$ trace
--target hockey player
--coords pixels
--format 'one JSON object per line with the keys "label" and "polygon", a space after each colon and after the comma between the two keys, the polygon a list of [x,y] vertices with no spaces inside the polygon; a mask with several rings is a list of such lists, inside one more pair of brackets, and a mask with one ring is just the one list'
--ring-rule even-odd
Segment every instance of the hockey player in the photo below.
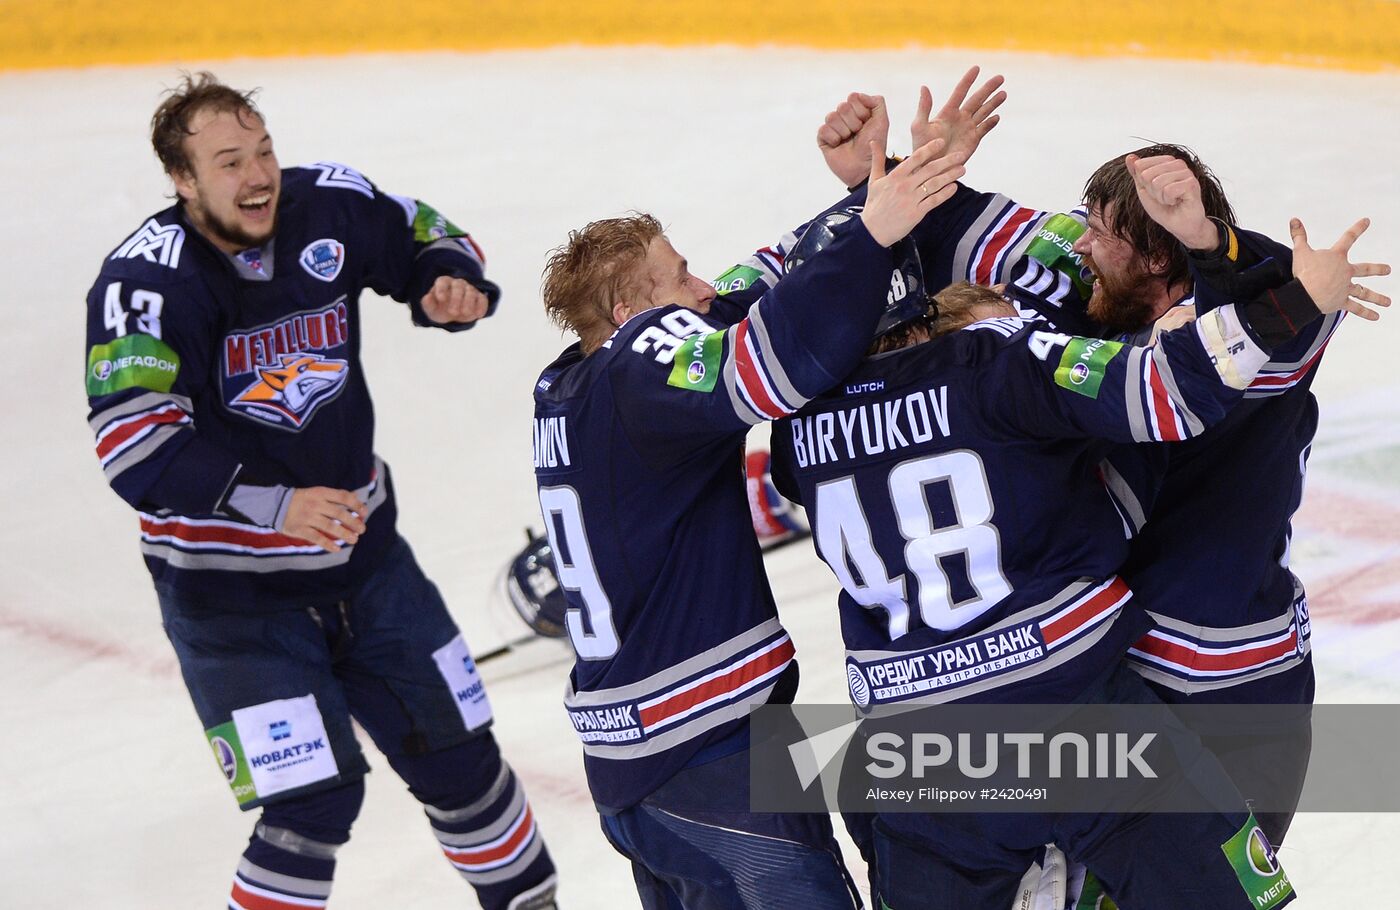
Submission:
{"label": "hockey player", "polygon": [[[527,529],[527,544],[508,563],[501,575],[504,598],[536,636],[548,638],[563,638],[567,636],[564,618],[568,607],[558,577],[555,559],[547,538]],[[744,472],[753,531],[760,548],[767,552],[810,537],[810,532],[800,507],[787,500],[774,486],[769,468],[771,457],[768,449],[746,446]],[[520,642],[511,642],[495,653],[504,653]],[[478,663],[485,662],[493,652],[478,656]]]}
{"label": "hockey player", "polygon": [[793,645],[777,617],[749,516],[743,472],[743,439],[750,426],[788,414],[855,365],[892,291],[893,245],[946,196],[961,169],[937,157],[934,142],[885,176],[882,156],[874,163],[864,210],[830,215],[837,239],[794,278],[767,285],[786,250],[761,250],[756,267],[731,270],[724,295],[693,275],[650,215],[596,221],[571,235],[546,266],[543,294],[547,312],[580,339],[543,372],[535,388],[534,457],[541,509],[568,605],[566,625],[577,656],[565,707],[584,747],[586,773],[608,840],[630,860],[646,908],[847,908],[854,902],[828,816],[750,813],[747,715],[752,705],[791,700],[798,681]]}
{"label": "hockey player", "polygon": [[[1157,452],[1123,452],[1102,464],[1106,484],[1119,504],[1133,546],[1124,573],[1158,625],[1132,649],[1128,659],[1168,703],[1311,704],[1314,686],[1305,593],[1288,566],[1291,516],[1300,503],[1306,459],[1316,427],[1318,406],[1309,388],[1327,343],[1345,313],[1341,310],[1304,328],[1259,370],[1240,408],[1195,440]],[[1289,250],[1257,234],[1223,231],[1234,215],[1218,181],[1187,149],[1163,144],[1109,160],[1087,182],[1084,207],[1065,213],[1033,210],[1000,195],[963,188],[935,216],[946,230],[924,234],[937,242],[920,246],[931,289],[960,279],[982,284],[1007,283],[1009,296],[1024,315],[1047,319],[1060,331],[1145,343],[1159,318],[1182,322],[1197,308],[1182,240],[1222,245],[1212,273],[1219,276],[1257,267],[1247,282],[1256,289],[1288,280]],[[858,180],[868,138],[888,133],[886,109],[854,94],[827,117],[817,135],[828,164],[843,183]],[[1250,765],[1275,778],[1267,790],[1301,792],[1309,740],[1305,724],[1261,735],[1208,737],[1212,749],[1258,754]],[[1177,213],[1177,235],[1152,219],[1140,203],[1135,174],[1185,187],[1184,166],[1194,193],[1189,220]],[[978,104],[958,108],[959,94],[930,122],[931,100],[925,88],[911,132],[915,142],[925,141]],[[1293,812],[1260,812],[1260,822],[1274,843],[1282,842]],[[1005,99],[997,76],[975,94],[973,101],[993,108]],[[1388,274],[1389,267],[1360,262],[1352,277]],[[1384,298],[1360,287],[1360,301],[1378,303]],[[975,67],[958,87],[964,96],[977,76]],[[1366,307],[1349,301],[1343,309],[1366,317]],[[1238,780],[1247,795],[1260,780]]]}
{"label": "hockey player", "polygon": [[419,800],[447,859],[461,872],[487,910],[554,907],[555,872],[520,785],[491,735],[492,712],[469,651],[441,598],[395,530],[395,502],[389,470],[373,453],[373,412],[360,357],[359,295],[367,288],[407,303],[414,323],[461,331],[493,311],[500,291],[484,277],[482,255],[470,237],[424,202],[385,193],[352,168],[328,163],[281,169],[253,98],[203,73],[187,79],[162,102],[152,120],[152,144],[179,197],[175,205],[149,218],[108,256],[88,297],[87,391],[98,456],[110,484],[139,514],[141,549],[155,583],[164,625],[219,768],[241,809],[261,812],[233,880],[228,907],[255,910],[323,907],[330,895],[336,854],[360,809],[367,766],[350,723],[357,720]]}
{"label": "hockey player", "polygon": [[[775,476],[796,479],[789,492],[807,507],[818,553],[841,582],[840,612],[853,700],[862,706],[951,702],[1047,704],[1157,701],[1121,657],[1149,624],[1117,569],[1128,556],[1119,512],[1098,479],[1098,438],[1143,442],[1194,436],[1223,417],[1276,347],[1320,314],[1349,306],[1350,262],[1338,249],[1298,271],[1303,293],[1219,308],[1145,348],[1057,333],[1041,322],[1026,322],[995,292],[962,283],[940,295],[939,313],[904,327],[841,383],[774,428]],[[1238,813],[1136,815],[880,815],[873,828],[879,897],[891,907],[1008,907],[1041,844],[1050,840],[1087,864],[1127,908],[1177,908],[1188,894],[1197,907],[1274,908],[1291,901],[1292,891],[1280,868],[1261,878],[1236,872],[1234,853],[1259,829],[1241,801]],[[1019,645],[1016,653],[961,649],[980,663],[943,674],[936,659],[993,632]],[[900,685],[883,688],[877,682],[893,661],[904,670]],[[1161,863],[1139,861],[1142,854],[1171,858]]]}

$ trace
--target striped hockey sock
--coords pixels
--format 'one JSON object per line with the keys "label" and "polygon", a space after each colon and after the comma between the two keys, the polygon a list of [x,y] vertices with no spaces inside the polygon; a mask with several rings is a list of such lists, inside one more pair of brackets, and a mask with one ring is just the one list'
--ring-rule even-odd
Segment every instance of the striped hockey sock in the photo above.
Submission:
{"label": "striped hockey sock", "polygon": [[432,828],[447,858],[473,888],[485,910],[530,910],[553,907],[554,867],[537,829],[534,817],[524,792],[507,764],[501,761],[499,773],[486,793],[469,805],[454,810],[425,806]]}
{"label": "striped hockey sock", "polygon": [[272,827],[259,823],[236,871],[227,910],[318,910],[325,907],[330,894],[335,863],[334,857],[337,845],[312,840],[285,828]]}

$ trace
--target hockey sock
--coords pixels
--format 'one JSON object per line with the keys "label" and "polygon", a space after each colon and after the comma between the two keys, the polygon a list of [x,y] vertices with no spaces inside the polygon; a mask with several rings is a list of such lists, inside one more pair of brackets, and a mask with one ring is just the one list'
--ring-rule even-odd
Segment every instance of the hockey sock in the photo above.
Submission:
{"label": "hockey sock", "polygon": [[325,906],[330,894],[338,847],[349,839],[350,826],[358,813],[364,794],[363,781],[357,781],[348,785],[269,805],[264,810],[235,873],[228,905],[229,910],[316,910]]}
{"label": "hockey sock", "polygon": [[[501,759],[493,739],[486,735],[444,751],[412,759],[415,794],[434,793],[434,799],[424,800],[425,812],[446,857],[473,888],[485,910],[530,910],[553,907],[555,869],[542,840],[524,792],[509,766]],[[439,787],[424,787],[424,774],[438,778]],[[458,792],[456,799],[445,796],[450,787]]]}

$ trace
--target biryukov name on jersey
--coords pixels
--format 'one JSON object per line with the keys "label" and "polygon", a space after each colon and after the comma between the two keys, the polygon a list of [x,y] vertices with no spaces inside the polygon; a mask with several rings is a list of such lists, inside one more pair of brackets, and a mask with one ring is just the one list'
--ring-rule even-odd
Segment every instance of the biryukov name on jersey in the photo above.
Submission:
{"label": "biryukov name on jersey", "polygon": [[910,393],[902,398],[872,402],[851,408],[795,419],[791,423],[794,452],[799,467],[834,462],[841,458],[854,459],[859,455],[875,455],[930,441],[936,433],[947,439],[951,434],[946,385],[934,389]]}

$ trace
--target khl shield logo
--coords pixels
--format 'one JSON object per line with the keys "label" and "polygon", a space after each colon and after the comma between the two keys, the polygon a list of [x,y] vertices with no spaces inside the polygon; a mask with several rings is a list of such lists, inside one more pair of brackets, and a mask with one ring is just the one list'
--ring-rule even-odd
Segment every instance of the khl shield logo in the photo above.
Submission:
{"label": "khl shield logo", "polygon": [[328,282],[333,281],[342,269],[345,258],[345,247],[334,239],[326,238],[314,241],[304,248],[300,256],[300,263],[307,272],[317,279]]}
{"label": "khl shield logo", "polygon": [[234,781],[237,775],[237,761],[236,754],[231,746],[223,737],[215,736],[211,741],[220,767],[226,778],[230,783]]}

